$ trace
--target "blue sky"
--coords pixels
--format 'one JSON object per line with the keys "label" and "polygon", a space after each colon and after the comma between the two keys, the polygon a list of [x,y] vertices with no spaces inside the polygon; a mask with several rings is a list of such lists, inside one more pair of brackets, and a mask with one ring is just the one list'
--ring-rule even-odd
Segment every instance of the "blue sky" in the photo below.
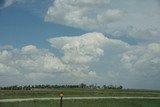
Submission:
{"label": "blue sky", "polygon": [[121,0],[123,1],[115,0],[57,0],[2,0],[0,3],[0,78],[0,85],[2,86],[19,84],[17,85],[26,84],[78,84],[82,82],[89,84],[98,84],[102,85],[105,84],[122,85],[127,88],[137,88],[156,89],[160,89],[159,80],[160,82],[160,24],[160,11],[159,13],[160,5],[159,0],[127,0]]}
{"label": "blue sky", "polygon": [[[22,4],[13,4],[14,5],[3,9],[1,9],[0,18],[1,40],[0,41],[3,45],[10,44],[17,47],[26,46],[24,45],[31,44],[38,45],[42,47],[48,47],[48,45],[46,41],[49,38],[54,36],[71,35],[79,35],[85,33],[82,30],[57,24],[55,23],[44,22],[44,18],[42,17],[44,13],[34,13],[34,11],[32,12],[31,9],[27,9],[32,7],[33,9],[34,10],[34,4],[36,5],[34,2],[33,6],[25,6],[25,4],[22,5],[24,6],[18,6]],[[46,9],[42,9],[39,7],[35,7],[36,8],[41,10],[37,10],[39,11],[43,11]],[[42,2],[44,1],[39,1]]]}

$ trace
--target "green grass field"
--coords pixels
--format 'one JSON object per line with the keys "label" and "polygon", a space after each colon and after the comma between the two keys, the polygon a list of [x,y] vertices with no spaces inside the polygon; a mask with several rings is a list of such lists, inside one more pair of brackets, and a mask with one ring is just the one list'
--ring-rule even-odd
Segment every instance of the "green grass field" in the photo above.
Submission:
{"label": "green grass field", "polygon": [[[144,99],[139,100],[133,99],[102,99],[100,100],[67,100],[63,101],[63,107],[159,107],[160,105],[160,100],[148,100]],[[30,101],[22,102],[6,103],[0,103],[0,107],[59,107],[60,105],[59,106],[59,101],[55,100],[53,101],[54,100],[50,100],[48,101]]]}
{"label": "green grass field", "polygon": [[37,90],[27,90],[29,91],[23,90],[14,90],[6,91],[6,90],[4,91],[0,90],[0,99],[17,98],[29,98],[46,97],[57,97],[59,96],[59,92],[63,91],[66,97],[71,96],[79,96],[77,97],[84,96],[106,96],[104,97],[111,96],[127,96],[132,97],[136,96],[151,97],[160,97],[160,91],[144,90],[122,90],[104,89],[106,90],[102,89],[73,89],[67,88],[64,88],[60,89],[53,89]]}
{"label": "green grass field", "polygon": [[[63,91],[65,97],[77,97],[75,96],[79,97],[86,96],[86,97],[97,96],[95,97],[102,96],[109,97],[113,96],[134,97],[160,97],[160,91],[146,90],[125,90],[105,89],[76,89],[64,88],[60,88],[62,89],[58,89],[32,90],[27,90],[29,91],[23,90],[12,90],[8,91],[0,90],[0,99],[20,98],[31,98],[50,97],[58,97],[60,92]],[[94,99],[90,100],[64,100],[63,103],[63,107],[160,107],[160,99]],[[59,107],[59,101],[57,100],[49,100],[41,101],[36,100],[32,101],[16,102],[11,102],[3,103],[5,102],[0,102],[0,107]]]}

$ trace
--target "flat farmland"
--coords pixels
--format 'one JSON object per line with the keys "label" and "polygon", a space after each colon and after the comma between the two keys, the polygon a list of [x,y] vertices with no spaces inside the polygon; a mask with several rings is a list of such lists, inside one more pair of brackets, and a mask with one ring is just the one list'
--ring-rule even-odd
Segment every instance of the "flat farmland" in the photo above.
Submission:
{"label": "flat farmland", "polygon": [[37,98],[42,97],[40,98],[47,97],[58,97],[60,92],[64,92],[64,95],[67,97],[81,97],[85,96],[90,97],[90,96],[95,97],[95,96],[97,97],[101,96],[108,97],[116,96],[129,97],[160,97],[160,91],[158,90],[125,90],[107,89],[86,89],[74,88],[76,89],[68,88],[61,88],[59,89],[44,89],[28,90],[0,90],[0,99],[18,98]]}
{"label": "flat farmland", "polygon": [[[7,102],[0,102],[0,107],[59,107],[59,94],[60,92],[64,92],[64,94],[63,107],[159,107],[160,103],[160,91],[156,90],[128,90],[122,89],[124,90],[110,89],[87,89],[73,88],[75,89],[69,88],[60,88],[58,89],[46,89],[26,90],[1,90],[0,93],[0,98],[1,100],[8,99],[18,99],[33,98],[33,99],[34,100]],[[42,98],[40,101],[38,98]],[[101,98],[97,98],[99,97],[103,97]],[[107,98],[103,98],[104,97],[108,97]],[[87,99],[84,98],[87,97]],[[38,99],[34,99],[35,98],[37,98]],[[45,100],[43,100],[44,97]],[[53,99],[49,99],[52,98],[54,98]],[[54,100],[55,97],[56,100]],[[93,98],[95,97],[96,99]]]}

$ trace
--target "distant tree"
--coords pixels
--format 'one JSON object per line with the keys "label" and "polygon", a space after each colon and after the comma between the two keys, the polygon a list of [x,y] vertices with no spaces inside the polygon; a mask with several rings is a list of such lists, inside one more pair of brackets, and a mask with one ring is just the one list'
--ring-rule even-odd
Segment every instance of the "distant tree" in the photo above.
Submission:
{"label": "distant tree", "polygon": [[119,89],[123,89],[123,86],[119,85],[121,86],[117,87]]}
{"label": "distant tree", "polygon": [[94,86],[96,85],[93,84],[89,85],[89,88],[93,88],[92,89],[96,87]]}
{"label": "distant tree", "polygon": [[85,88],[87,85],[83,83],[82,83],[78,86],[81,88]]}
{"label": "distant tree", "polygon": [[106,89],[108,87],[105,85],[103,85],[103,89]]}

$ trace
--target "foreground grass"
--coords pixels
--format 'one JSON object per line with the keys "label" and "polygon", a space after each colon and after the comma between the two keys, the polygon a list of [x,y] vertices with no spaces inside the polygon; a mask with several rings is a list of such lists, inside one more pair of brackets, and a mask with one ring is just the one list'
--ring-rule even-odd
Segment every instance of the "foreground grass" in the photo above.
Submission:
{"label": "foreground grass", "polygon": [[136,96],[137,98],[138,96],[145,97],[160,97],[160,91],[144,90],[121,90],[105,89],[78,89],[74,88],[76,89],[66,88],[63,88],[59,89],[53,89],[37,90],[27,90],[29,91],[23,90],[0,90],[0,99],[17,98],[31,98],[48,97],[57,97],[59,96],[59,92],[63,91],[66,97],[69,96],[76,96],[80,97],[85,96],[106,96],[104,97],[111,96],[123,96],[128,97],[126,96],[132,97]]}
{"label": "foreground grass", "polygon": [[[160,100],[155,100],[139,99],[100,99],[98,100],[64,100],[63,103],[63,107],[159,107],[160,103]],[[37,100],[33,101],[20,102],[8,103],[0,103],[0,107],[59,107],[59,101],[52,100],[46,101],[35,101]]]}

